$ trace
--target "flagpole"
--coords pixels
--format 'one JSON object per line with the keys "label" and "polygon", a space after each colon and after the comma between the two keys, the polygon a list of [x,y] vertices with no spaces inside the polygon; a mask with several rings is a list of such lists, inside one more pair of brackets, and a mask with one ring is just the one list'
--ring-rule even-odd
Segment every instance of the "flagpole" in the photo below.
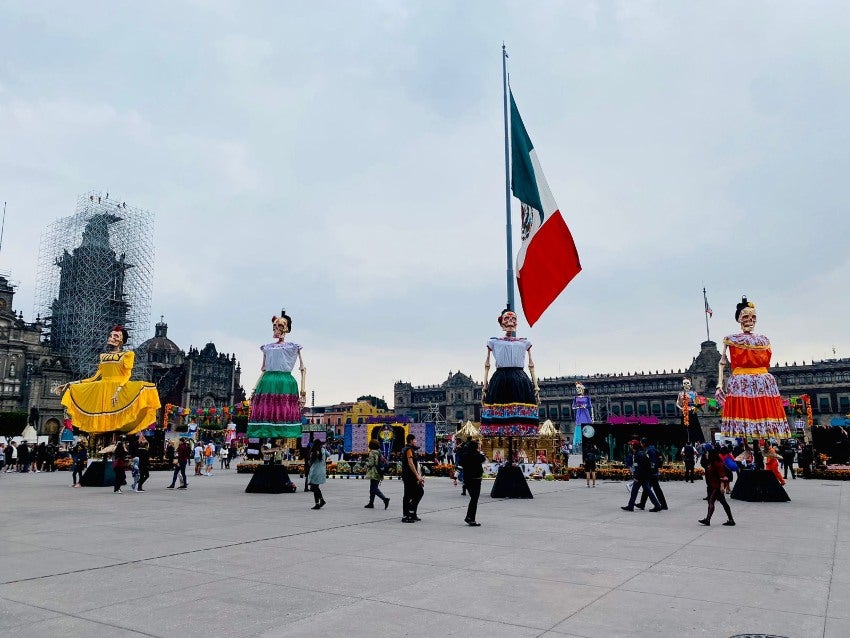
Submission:
{"label": "flagpole", "polygon": [[514,283],[513,260],[511,214],[510,166],[509,159],[509,137],[507,80],[506,61],[508,57],[505,45],[503,41],[502,49],[503,83],[503,105],[504,127],[505,169],[506,218],[507,258],[507,272],[506,276],[507,290],[507,303],[506,307],[510,310],[514,310]]}
{"label": "flagpole", "polygon": [[4,200],[3,209],[2,226],[0,226],[0,253],[2,250],[2,246],[5,227],[6,207],[6,203]]}
{"label": "flagpole", "polygon": [[704,296],[705,317],[706,327],[707,341],[710,341],[709,325],[708,318],[709,320],[709,315],[708,311],[709,307],[707,301],[706,288],[705,290],[705,286],[702,291]]}

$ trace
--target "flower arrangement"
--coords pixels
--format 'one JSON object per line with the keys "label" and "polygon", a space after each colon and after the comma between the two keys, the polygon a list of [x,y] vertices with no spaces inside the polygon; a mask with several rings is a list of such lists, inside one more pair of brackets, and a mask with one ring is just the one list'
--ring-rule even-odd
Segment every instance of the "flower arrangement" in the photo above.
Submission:
{"label": "flower arrangement", "polygon": [[54,466],[56,470],[70,470],[73,464],[72,458],[66,457],[64,458],[60,458],[54,461]]}
{"label": "flower arrangement", "polygon": [[338,462],[335,468],[333,463],[329,468],[329,471],[333,473],[342,474],[351,474],[351,466],[348,462],[343,460]]}

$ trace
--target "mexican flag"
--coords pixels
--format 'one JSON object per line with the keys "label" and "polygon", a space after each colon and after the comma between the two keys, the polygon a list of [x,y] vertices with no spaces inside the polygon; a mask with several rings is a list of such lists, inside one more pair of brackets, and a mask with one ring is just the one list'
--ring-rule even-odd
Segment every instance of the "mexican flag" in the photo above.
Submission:
{"label": "mexican flag", "polygon": [[511,92],[510,98],[511,114],[512,192],[521,203],[521,245],[517,258],[517,281],[524,313],[530,326],[534,324],[548,307],[581,270],[579,258],[574,241],[548,186],[532,143],[523,124]]}

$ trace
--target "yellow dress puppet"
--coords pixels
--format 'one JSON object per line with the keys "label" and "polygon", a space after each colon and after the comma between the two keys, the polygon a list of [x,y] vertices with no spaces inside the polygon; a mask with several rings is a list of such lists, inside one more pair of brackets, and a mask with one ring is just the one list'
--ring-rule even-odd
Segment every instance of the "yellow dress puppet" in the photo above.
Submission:
{"label": "yellow dress puppet", "polygon": [[98,370],[94,376],[67,384],[63,388],[62,404],[66,409],[74,426],[83,432],[92,433],[119,432],[133,434],[145,429],[156,421],[156,411],[161,405],[155,385],[148,382],[130,381],[135,358],[135,352],[120,350],[128,337],[127,330],[117,325],[110,333],[108,343],[111,351],[100,354]]}

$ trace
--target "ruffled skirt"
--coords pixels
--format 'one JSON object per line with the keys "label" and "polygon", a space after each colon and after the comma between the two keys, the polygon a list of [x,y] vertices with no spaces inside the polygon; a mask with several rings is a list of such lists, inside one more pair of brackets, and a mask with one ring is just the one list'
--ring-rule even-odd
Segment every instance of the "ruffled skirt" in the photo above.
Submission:
{"label": "ruffled skirt", "polygon": [[724,436],[762,438],[790,438],[790,429],[775,379],[770,373],[732,375],[727,384],[727,395],[723,408],[721,431]]}
{"label": "ruffled skirt", "polygon": [[251,400],[251,408],[247,432],[248,436],[254,438],[295,438],[301,436],[301,407],[299,401],[297,383],[290,372],[276,371],[265,371],[259,380]]}
{"label": "ruffled skirt", "polygon": [[118,432],[131,434],[139,432],[147,428],[157,420],[156,413],[160,406],[159,396],[154,384],[140,381],[129,381],[122,384],[107,379],[105,380],[71,384],[62,397],[62,404],[68,412],[73,426],[86,433],[101,433]]}
{"label": "ruffled skirt", "polygon": [[522,368],[499,367],[489,382],[484,398],[481,415],[481,433],[487,435],[499,435],[504,436],[537,434],[539,423],[537,402],[531,380]]}

